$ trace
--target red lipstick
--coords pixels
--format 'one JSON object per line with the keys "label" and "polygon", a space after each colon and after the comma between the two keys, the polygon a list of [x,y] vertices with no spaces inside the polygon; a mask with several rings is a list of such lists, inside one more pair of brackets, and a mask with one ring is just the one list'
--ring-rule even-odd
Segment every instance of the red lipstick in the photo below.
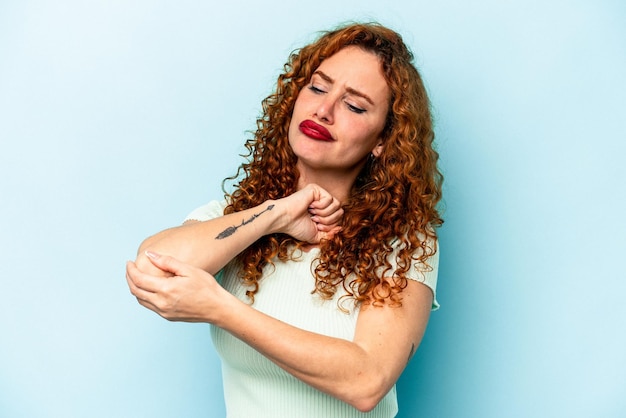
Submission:
{"label": "red lipstick", "polygon": [[324,127],[316,123],[311,120],[305,120],[299,124],[299,129],[302,133],[311,138],[314,139],[326,141],[334,141],[329,131]]}

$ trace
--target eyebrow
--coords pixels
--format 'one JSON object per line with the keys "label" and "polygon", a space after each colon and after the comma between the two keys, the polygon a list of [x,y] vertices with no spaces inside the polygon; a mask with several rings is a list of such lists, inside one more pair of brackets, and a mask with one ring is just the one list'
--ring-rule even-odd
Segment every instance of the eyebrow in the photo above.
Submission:
{"label": "eyebrow", "polygon": [[[346,90],[348,93],[361,97],[371,104],[374,105],[374,103],[370,97],[364,93],[361,92],[350,87],[347,87]],[[332,78],[323,72],[319,70],[318,70],[314,72],[314,76],[316,74],[320,76],[321,78],[327,82],[331,83],[331,84],[335,82]]]}

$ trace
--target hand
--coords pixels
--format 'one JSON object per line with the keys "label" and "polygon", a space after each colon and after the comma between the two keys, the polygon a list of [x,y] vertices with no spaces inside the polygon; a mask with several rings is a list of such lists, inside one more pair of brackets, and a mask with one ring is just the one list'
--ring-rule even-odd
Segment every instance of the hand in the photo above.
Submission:
{"label": "hand", "polygon": [[314,184],[309,184],[304,188],[289,196],[280,200],[288,205],[286,220],[286,224],[281,232],[283,232],[299,240],[313,244],[317,244],[323,239],[329,239],[335,234],[341,230],[340,222],[344,212],[340,202],[324,189]]}
{"label": "hand", "polygon": [[145,254],[155,267],[171,276],[148,274],[140,270],[134,262],[127,262],[126,271],[126,277],[131,292],[141,305],[155,312],[164,318],[173,321],[198,322],[212,322],[219,311],[219,307],[228,294],[215,280],[213,276],[202,270],[184,263],[172,257],[161,255],[149,251]]}

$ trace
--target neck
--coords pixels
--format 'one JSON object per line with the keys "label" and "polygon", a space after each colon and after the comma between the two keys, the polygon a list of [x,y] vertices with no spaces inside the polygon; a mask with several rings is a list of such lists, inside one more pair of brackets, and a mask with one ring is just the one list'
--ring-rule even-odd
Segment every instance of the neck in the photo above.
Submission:
{"label": "neck", "polygon": [[313,172],[307,171],[300,171],[300,175],[298,183],[298,189],[301,189],[309,184],[316,184],[323,188],[343,204],[347,201],[352,187],[359,171],[355,171],[347,173],[338,173],[335,171],[326,171],[322,172],[318,171]]}

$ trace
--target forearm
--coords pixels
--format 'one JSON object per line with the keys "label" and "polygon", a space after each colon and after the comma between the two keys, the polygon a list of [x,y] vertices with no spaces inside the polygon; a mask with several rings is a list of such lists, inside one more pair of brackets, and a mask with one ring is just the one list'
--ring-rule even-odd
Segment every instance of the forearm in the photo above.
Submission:
{"label": "forearm", "polygon": [[332,235],[340,229],[338,223],[344,213],[340,202],[318,186],[309,185],[303,189],[287,197],[276,200],[268,200],[262,204],[253,208],[220,217],[208,221],[190,223],[163,231],[145,240],[140,247],[137,262],[140,269],[144,266],[150,268],[144,254],[148,250],[161,254],[170,255],[184,262],[213,274],[215,274],[239,253],[263,236],[275,233],[285,233],[299,240],[311,243],[319,243],[321,239]]}
{"label": "forearm", "polygon": [[383,367],[365,346],[346,340],[309,332],[290,325],[262,313],[235,299],[229,302],[222,317],[216,324],[255,349],[293,376],[313,387],[364,411],[372,409],[394,384],[397,377],[392,369]]}
{"label": "forearm", "polygon": [[[322,335],[300,329],[260,312],[237,298],[219,285],[211,275],[202,270],[168,256],[149,252],[149,260],[159,271],[169,274],[169,278],[147,273],[131,262],[127,263],[127,279],[131,291],[142,305],[169,320],[210,323],[223,329],[249,345],[295,377],[316,388],[361,409],[375,406],[380,398],[384,396],[395,380],[384,375],[395,367],[381,367],[385,356],[369,351],[367,343],[361,345],[354,342]],[[381,346],[374,343],[373,348]]]}
{"label": "forearm", "polygon": [[411,279],[403,291],[402,305],[398,307],[362,305],[359,309],[353,341],[326,336],[297,328],[265,314],[244,303],[218,284],[211,275],[200,269],[170,257],[149,252],[151,262],[161,271],[171,273],[172,277],[166,278],[145,273],[132,262],[127,263],[127,278],[131,291],[141,304],[169,320],[211,323],[225,330],[249,345],[300,380],[363,411],[374,408],[394,384],[420,342],[427,323],[433,296],[431,290],[422,284]]}
{"label": "forearm", "polygon": [[169,255],[189,264],[202,269],[212,274],[216,273],[239,253],[261,237],[276,231],[280,217],[274,201],[267,201],[261,205],[244,211],[227,215],[207,221],[191,223],[168,229],[146,239],[138,249],[138,264],[148,266],[152,264],[145,259],[144,254],[146,250]]}

